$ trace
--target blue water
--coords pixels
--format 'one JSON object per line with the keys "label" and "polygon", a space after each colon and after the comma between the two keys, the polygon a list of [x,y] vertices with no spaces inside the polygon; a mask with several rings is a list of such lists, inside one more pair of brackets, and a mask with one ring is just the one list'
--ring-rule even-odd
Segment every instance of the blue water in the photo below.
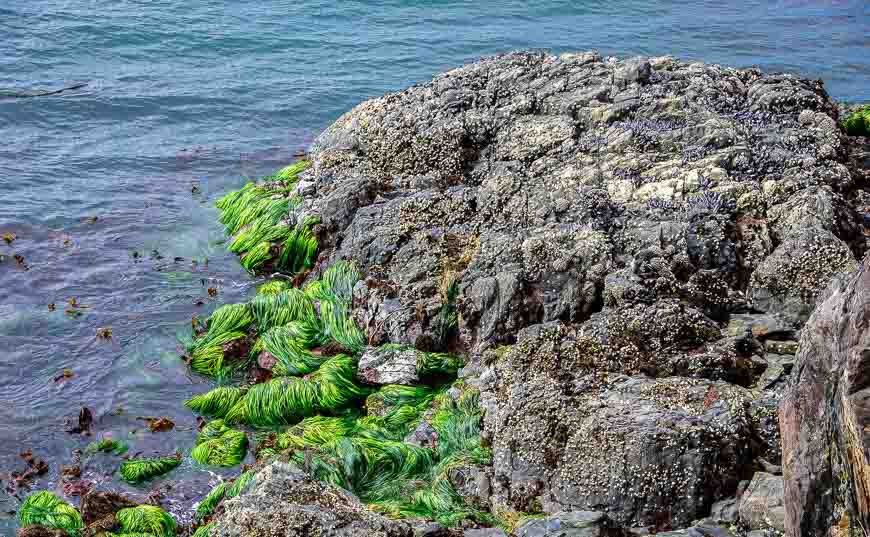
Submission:
{"label": "blue water", "polygon": [[[190,448],[194,418],[181,407],[182,400],[209,387],[208,382],[189,376],[178,356],[177,334],[189,327],[190,317],[251,294],[252,280],[224,250],[213,204],[218,194],[290,161],[330,122],[361,100],[417,82],[482,55],[522,48],[546,48],[555,52],[595,48],[608,55],[664,55],[795,73],[824,80],[830,94],[841,100],[870,100],[870,5],[865,1],[548,1],[325,1],[233,0],[4,0],[0,5],[0,89],[49,90],[84,82],[88,86],[59,96],[0,100],[0,232],[17,236],[10,246],[0,240],[0,474],[23,467],[17,452],[28,447],[51,463],[51,472],[36,482],[39,487],[56,488],[59,465],[90,440],[65,434],[62,422],[85,404],[95,412],[95,431],[128,438],[134,454]],[[86,479],[111,483],[115,461],[101,458],[85,465]],[[156,434],[144,431],[138,416],[174,417],[180,430]],[[143,492],[181,476],[190,484],[212,479],[208,473],[188,466],[169,479],[138,489]],[[0,512],[15,511],[18,501],[14,495],[0,491]],[[193,492],[177,486],[166,495],[181,506]],[[63,312],[72,297],[87,307],[79,317]],[[11,534],[14,521],[0,519],[0,534]],[[110,341],[95,337],[100,327],[112,327]],[[64,368],[72,369],[72,379],[54,381]],[[218,289],[217,298],[208,297],[207,287]]]}

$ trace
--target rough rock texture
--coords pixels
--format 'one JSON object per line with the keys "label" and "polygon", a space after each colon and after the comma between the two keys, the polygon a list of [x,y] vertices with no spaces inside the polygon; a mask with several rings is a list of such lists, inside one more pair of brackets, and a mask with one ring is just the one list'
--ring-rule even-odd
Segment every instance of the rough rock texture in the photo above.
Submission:
{"label": "rough rock texture", "polygon": [[370,348],[360,357],[358,371],[359,377],[366,382],[374,384],[392,384],[415,385],[420,381],[417,371],[417,351],[412,348],[401,348],[381,347],[379,348]]}
{"label": "rough rock texture", "polygon": [[827,535],[844,520],[856,529],[870,527],[870,422],[870,312],[870,257],[864,259],[855,273],[831,283],[824,300],[815,311],[804,328],[789,390],[779,407],[783,441],[783,463],[786,511],[785,524],[788,536]]}
{"label": "rough rock texture", "polygon": [[300,537],[314,535],[325,537],[410,537],[414,534],[407,524],[386,519],[370,511],[355,497],[346,491],[322,482],[309,480],[298,468],[285,463],[273,462],[258,472],[255,486],[239,496],[225,502],[224,511],[217,520],[216,537]]}
{"label": "rough rock texture", "polygon": [[517,537],[617,537],[625,534],[622,530],[614,527],[605,514],[599,512],[583,511],[576,511],[572,512],[558,513],[549,517],[530,520],[518,528],[515,533]]}
{"label": "rough rock texture", "polygon": [[[323,264],[339,258],[355,259],[368,278],[354,289],[355,314],[374,344],[389,341],[428,350],[439,346],[471,355],[462,376],[479,389],[486,409],[485,434],[495,454],[485,501],[496,511],[552,512],[583,510],[602,511],[617,524],[668,530],[707,516],[714,502],[734,497],[739,482],[778,465],[781,446],[775,415],[797,346],[795,337],[830,280],[852,266],[865,249],[866,176],[849,168],[861,159],[836,125],[837,110],[819,82],[667,58],[612,59],[591,52],[575,54],[516,53],[490,58],[447,72],[430,82],[362,103],[339,119],[318,138],[311,153],[312,167],[297,187],[304,198],[293,217],[317,216]],[[439,312],[446,306],[458,311],[459,329],[446,340],[437,336]],[[726,535],[716,526],[686,530],[679,535]],[[455,303],[444,304],[452,282],[460,289]]]}
{"label": "rough rock texture", "polygon": [[48,528],[38,525],[30,525],[20,528],[17,532],[17,537],[68,537],[65,531],[58,529]]}
{"label": "rough rock texture", "polygon": [[781,531],[785,530],[785,514],[783,484],[783,478],[759,471],[753,478],[749,486],[742,496],[738,507],[740,519],[744,525],[753,530],[761,530],[771,528]]}

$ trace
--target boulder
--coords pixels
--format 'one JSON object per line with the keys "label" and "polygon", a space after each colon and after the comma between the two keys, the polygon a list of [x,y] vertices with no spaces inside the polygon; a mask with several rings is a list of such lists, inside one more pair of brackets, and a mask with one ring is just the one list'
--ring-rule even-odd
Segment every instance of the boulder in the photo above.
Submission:
{"label": "boulder", "polygon": [[380,347],[367,349],[359,359],[358,372],[359,379],[371,384],[393,384],[416,385],[420,380],[417,371],[417,357],[418,351],[413,348],[386,345]]}
{"label": "boulder", "polygon": [[61,529],[49,528],[39,525],[29,525],[17,530],[16,537],[68,537],[67,533]]}
{"label": "boulder", "polygon": [[723,382],[675,377],[657,379],[623,374],[633,368],[631,363],[618,361],[597,341],[573,337],[565,327],[554,324],[525,331],[513,348],[484,356],[490,366],[476,379],[485,411],[485,432],[493,450],[492,503],[496,509],[551,512],[606,507],[610,518],[619,526],[656,525],[665,520],[677,527],[707,515],[713,502],[732,496],[740,480],[752,474],[746,464],[753,460],[752,429],[748,409],[751,396],[748,390]]}
{"label": "boulder", "polygon": [[254,486],[237,497],[226,501],[224,505],[224,512],[218,516],[216,530],[212,532],[218,537],[245,537],[253,535],[268,535],[276,537],[298,537],[315,534],[324,537],[411,537],[413,532],[410,526],[403,522],[390,520],[368,510],[355,496],[340,488],[322,482],[310,480],[301,470],[287,463],[273,462],[264,467],[257,474]]}
{"label": "boulder", "polygon": [[795,537],[806,535],[829,535],[836,519],[846,520],[852,528],[870,528],[870,461],[867,454],[870,450],[870,414],[867,403],[870,391],[870,301],[870,257],[865,257],[856,271],[831,283],[803,330],[790,384],[779,408],[783,447],[785,526],[787,535]]}
{"label": "boulder", "polygon": [[738,510],[740,518],[744,525],[753,530],[773,529],[784,532],[785,526],[785,515],[783,477],[763,472],[757,472],[754,476],[749,486],[740,499]]}

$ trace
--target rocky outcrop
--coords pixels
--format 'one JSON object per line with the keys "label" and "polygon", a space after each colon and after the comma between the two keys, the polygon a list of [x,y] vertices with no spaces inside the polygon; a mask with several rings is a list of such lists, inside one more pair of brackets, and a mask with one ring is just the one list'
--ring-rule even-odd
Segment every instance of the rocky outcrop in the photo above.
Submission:
{"label": "rocky outcrop", "polygon": [[[461,375],[480,390],[486,413],[484,434],[493,451],[493,466],[471,481],[473,501],[499,511],[543,512],[600,511],[616,524],[663,530],[686,526],[708,515],[714,502],[730,499],[758,471],[778,471],[781,448],[776,410],[793,366],[799,330],[817,304],[817,296],[837,274],[851,269],[865,248],[863,178],[847,166],[855,158],[836,123],[837,110],[818,81],[665,58],[613,59],[589,52],[576,54],[515,53],[490,58],[444,73],[430,82],[360,104],[329,127],[314,143],[311,168],[296,188],[305,196],[293,217],[317,216],[324,262],[353,258],[368,277],[353,290],[357,319],[374,345],[387,341],[427,350],[461,350],[472,358]],[[409,356],[370,357],[362,369],[372,382],[414,382]],[[458,313],[458,329],[447,331],[438,322],[446,307]],[[687,534],[728,534],[714,525]],[[431,435],[422,429],[414,443],[431,445]],[[458,288],[455,300],[445,289]]]}
{"label": "rocky outcrop", "polygon": [[213,535],[220,537],[247,537],[255,535],[267,535],[277,537],[300,537],[314,534],[324,537],[410,537],[414,534],[407,524],[387,519],[370,511],[347,491],[325,483],[311,480],[299,469],[286,463],[274,462],[260,470],[255,479],[255,484],[250,490],[224,503],[224,512],[218,517]]}
{"label": "rocky outcrop", "polygon": [[870,435],[870,412],[867,401],[870,390],[870,284],[870,258],[865,258],[856,272],[831,284],[824,299],[813,313],[803,331],[790,387],[780,406],[780,417],[783,439],[783,460],[785,500],[785,525],[788,536],[830,535],[832,530],[843,525],[854,528],[870,528]]}
{"label": "rocky outcrop", "polygon": [[557,513],[550,517],[533,519],[521,525],[514,534],[518,537],[620,537],[626,533],[612,524],[604,513],[587,511],[577,511],[573,512]]}
{"label": "rocky outcrop", "polygon": [[740,500],[738,509],[740,518],[744,525],[753,530],[775,529],[781,532],[785,529],[784,525],[785,515],[783,484],[783,476],[776,476],[762,472],[756,473],[747,489],[743,494]]}

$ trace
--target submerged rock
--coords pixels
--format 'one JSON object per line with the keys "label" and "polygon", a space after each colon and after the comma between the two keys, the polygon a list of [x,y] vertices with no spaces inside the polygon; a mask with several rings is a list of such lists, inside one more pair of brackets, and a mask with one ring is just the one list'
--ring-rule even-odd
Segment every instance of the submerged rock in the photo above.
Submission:
{"label": "submerged rock", "polygon": [[324,537],[411,537],[413,533],[410,526],[402,522],[387,519],[368,510],[356,497],[344,490],[326,483],[312,480],[296,467],[282,462],[272,462],[257,473],[254,486],[239,496],[224,502],[224,512],[216,519],[216,527],[212,534],[218,537],[246,537],[254,535],[267,535],[277,537],[299,537],[307,535],[318,535]]}

